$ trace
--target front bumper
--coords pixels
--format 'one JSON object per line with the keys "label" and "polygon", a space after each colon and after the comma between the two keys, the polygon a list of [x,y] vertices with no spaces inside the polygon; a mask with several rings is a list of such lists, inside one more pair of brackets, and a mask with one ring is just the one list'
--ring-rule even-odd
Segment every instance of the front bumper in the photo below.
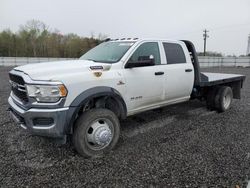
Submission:
{"label": "front bumper", "polygon": [[62,137],[66,135],[66,130],[65,130],[67,122],[67,113],[69,109],[68,107],[52,109],[32,108],[26,110],[22,108],[18,105],[15,102],[12,98],[13,97],[9,97],[8,102],[10,106],[10,113],[14,121],[22,127],[30,132],[35,135],[45,136],[52,137]]}

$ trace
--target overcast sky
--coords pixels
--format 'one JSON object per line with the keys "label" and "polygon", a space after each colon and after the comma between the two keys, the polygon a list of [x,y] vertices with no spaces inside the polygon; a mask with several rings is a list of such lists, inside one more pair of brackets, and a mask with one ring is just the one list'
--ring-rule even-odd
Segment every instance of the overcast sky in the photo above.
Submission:
{"label": "overcast sky", "polygon": [[194,42],[198,51],[203,51],[203,41],[202,32],[205,28],[209,30],[209,37],[206,48],[210,51],[217,51],[226,54],[234,54],[238,55],[242,54],[246,54],[248,36],[250,33],[250,0],[122,0],[41,0],[0,0],[0,30],[8,28],[14,31],[18,30],[19,26],[29,20],[34,19],[40,20],[49,25],[52,30],[56,28],[62,33],[75,33],[82,36],[90,36],[92,32],[96,35],[101,33],[113,38],[127,37],[152,38],[152,37],[174,39],[188,39]]}

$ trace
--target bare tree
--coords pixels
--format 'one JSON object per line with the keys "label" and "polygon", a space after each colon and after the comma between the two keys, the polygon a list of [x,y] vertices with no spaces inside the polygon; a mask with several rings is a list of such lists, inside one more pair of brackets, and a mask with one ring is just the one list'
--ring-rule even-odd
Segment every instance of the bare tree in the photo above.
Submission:
{"label": "bare tree", "polygon": [[45,24],[42,22],[38,20],[31,20],[26,23],[26,24],[21,26],[21,31],[26,31],[28,35],[28,39],[32,47],[33,56],[36,57],[37,55],[38,41],[39,37],[44,36],[48,31],[49,27]]}

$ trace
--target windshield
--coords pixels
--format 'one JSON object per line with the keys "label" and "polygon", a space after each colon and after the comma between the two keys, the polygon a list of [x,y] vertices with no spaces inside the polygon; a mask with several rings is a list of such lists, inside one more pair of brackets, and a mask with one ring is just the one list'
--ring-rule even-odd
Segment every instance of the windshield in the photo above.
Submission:
{"label": "windshield", "polygon": [[104,42],[94,48],[90,50],[82,56],[79,58],[83,60],[88,60],[96,62],[110,63],[114,63],[119,61],[128,50],[134,43],[135,42]]}

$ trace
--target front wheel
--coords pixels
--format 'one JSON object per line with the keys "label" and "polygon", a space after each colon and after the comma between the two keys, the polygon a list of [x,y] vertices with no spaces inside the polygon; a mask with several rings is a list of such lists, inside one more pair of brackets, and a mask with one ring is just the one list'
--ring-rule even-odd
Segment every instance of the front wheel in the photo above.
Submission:
{"label": "front wheel", "polygon": [[92,109],[83,113],[77,120],[73,135],[73,143],[78,153],[85,157],[95,157],[100,156],[108,152],[115,146],[118,141],[120,133],[120,126],[119,121],[116,115],[111,111],[107,109]]}

